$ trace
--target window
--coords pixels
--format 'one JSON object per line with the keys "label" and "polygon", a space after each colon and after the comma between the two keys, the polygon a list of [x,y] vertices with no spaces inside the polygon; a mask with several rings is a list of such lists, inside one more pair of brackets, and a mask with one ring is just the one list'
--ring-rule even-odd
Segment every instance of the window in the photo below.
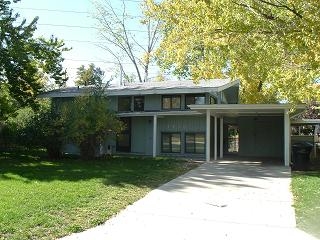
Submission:
{"label": "window", "polygon": [[135,96],[134,99],[134,111],[144,111],[144,96]]}
{"label": "window", "polygon": [[216,97],[210,96],[210,104],[217,104],[217,100]]}
{"label": "window", "polygon": [[185,136],[185,148],[186,153],[204,153],[205,151],[205,133],[186,133]]}
{"label": "window", "polygon": [[131,111],[131,97],[118,97],[118,111],[121,112]]}
{"label": "window", "polygon": [[161,151],[164,153],[180,153],[181,151],[181,137],[180,133],[162,133],[161,138]]}
{"label": "window", "polygon": [[162,96],[162,109],[169,110],[176,109],[180,109],[181,107],[181,97],[178,95],[169,95],[167,96]]}
{"label": "window", "polygon": [[185,108],[188,109],[187,105],[194,104],[200,105],[201,104],[205,104],[205,95],[201,94],[196,94],[198,95],[186,95],[185,100]]}
{"label": "window", "polygon": [[124,152],[130,152],[131,148],[131,119],[129,118],[120,118],[120,120],[124,123],[125,127],[124,127],[125,129],[117,136],[116,143],[117,151]]}

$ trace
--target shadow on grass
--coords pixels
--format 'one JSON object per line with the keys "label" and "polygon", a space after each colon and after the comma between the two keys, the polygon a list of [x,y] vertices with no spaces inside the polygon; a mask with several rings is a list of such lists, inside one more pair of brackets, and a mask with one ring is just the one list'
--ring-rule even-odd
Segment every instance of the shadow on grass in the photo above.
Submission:
{"label": "shadow on grass", "polygon": [[190,162],[165,158],[152,159],[145,157],[139,157],[117,156],[103,159],[83,160],[70,157],[64,159],[51,161],[46,158],[45,153],[40,151],[32,152],[26,152],[21,151],[17,152],[8,152],[0,153],[0,180],[19,180],[27,183],[31,181],[82,181],[92,179],[96,179],[103,182],[106,185],[124,186],[126,184],[132,184],[137,186],[152,187],[158,187],[159,181],[170,179],[170,176],[175,177],[179,172],[183,173],[187,169],[191,169],[192,167]]}

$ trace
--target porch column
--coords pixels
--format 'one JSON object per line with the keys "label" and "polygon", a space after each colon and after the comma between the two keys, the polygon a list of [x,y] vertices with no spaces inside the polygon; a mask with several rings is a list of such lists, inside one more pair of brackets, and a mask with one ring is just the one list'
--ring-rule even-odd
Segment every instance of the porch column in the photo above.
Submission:
{"label": "porch column", "polygon": [[217,116],[214,116],[214,160],[217,160]]}
{"label": "porch column", "polygon": [[223,157],[223,122],[224,120],[222,116],[220,119],[220,159],[224,158]]}
{"label": "porch column", "polygon": [[210,160],[210,111],[208,108],[206,111],[206,161],[209,162]]}
{"label": "porch column", "polygon": [[153,157],[156,157],[156,153],[157,149],[156,150],[157,140],[157,115],[154,115],[153,118]]}
{"label": "porch column", "polygon": [[290,124],[289,111],[287,108],[284,112],[284,164],[285,166],[289,166],[290,162],[290,152],[291,154],[290,147],[291,144],[290,139]]}

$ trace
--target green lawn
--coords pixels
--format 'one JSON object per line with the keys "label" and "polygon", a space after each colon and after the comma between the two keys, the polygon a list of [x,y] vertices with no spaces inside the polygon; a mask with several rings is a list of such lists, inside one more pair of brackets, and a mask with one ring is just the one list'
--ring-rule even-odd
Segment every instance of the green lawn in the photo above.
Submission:
{"label": "green lawn", "polygon": [[196,166],[189,162],[163,158],[154,159],[138,157],[114,157],[110,159],[86,161],[75,159],[67,159],[56,161],[50,161],[38,152],[21,152],[17,153],[0,153],[0,239],[52,239],[95,226],[104,222],[113,215],[142,197],[149,191]]}
{"label": "green lawn", "polygon": [[295,203],[294,203],[296,214],[297,226],[301,229],[311,234],[320,239],[320,171],[310,171],[308,172],[294,172],[292,176],[292,189],[294,196]]}

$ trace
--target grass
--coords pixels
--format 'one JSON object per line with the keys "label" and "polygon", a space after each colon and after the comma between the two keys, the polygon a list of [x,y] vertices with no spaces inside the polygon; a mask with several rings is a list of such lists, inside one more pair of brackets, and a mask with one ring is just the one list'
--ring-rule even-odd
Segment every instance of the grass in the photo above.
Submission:
{"label": "grass", "polygon": [[307,232],[320,239],[320,227],[319,223],[320,209],[320,170],[315,171],[299,172],[293,172],[292,179],[292,189],[294,197],[294,204],[296,213],[297,227]]}
{"label": "grass", "polygon": [[0,154],[0,239],[52,239],[64,236],[74,232],[78,232],[102,223],[121,210],[144,196],[147,192],[197,166],[190,162],[165,158],[154,159],[138,157],[114,157],[110,159],[86,161],[75,159],[67,159],[56,161],[50,161],[40,152],[9,152]]}

